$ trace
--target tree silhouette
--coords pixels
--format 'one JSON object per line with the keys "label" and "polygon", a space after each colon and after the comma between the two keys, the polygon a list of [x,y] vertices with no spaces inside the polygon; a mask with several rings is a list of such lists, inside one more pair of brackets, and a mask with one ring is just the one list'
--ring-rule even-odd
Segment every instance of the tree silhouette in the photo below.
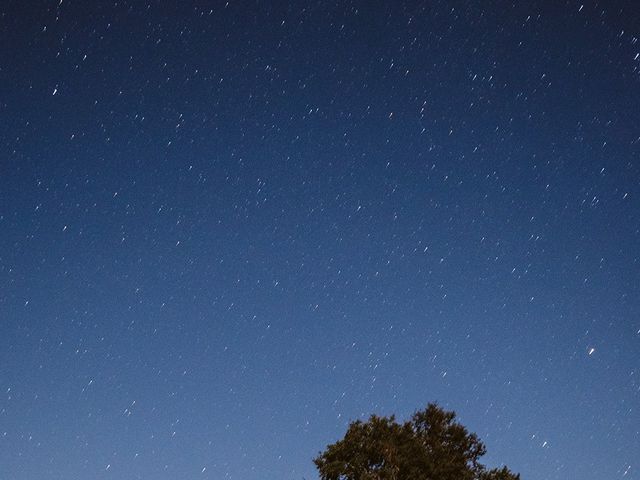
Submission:
{"label": "tree silhouette", "polygon": [[506,468],[488,470],[479,460],[486,452],[486,448],[474,433],[469,433],[465,427],[458,423],[454,412],[442,410],[437,404],[429,404],[426,409],[416,412],[409,421],[399,425],[394,416],[384,417],[372,415],[367,422],[355,421],[350,424],[344,438],[326,448],[314,461],[322,480],[517,480],[521,477]]}

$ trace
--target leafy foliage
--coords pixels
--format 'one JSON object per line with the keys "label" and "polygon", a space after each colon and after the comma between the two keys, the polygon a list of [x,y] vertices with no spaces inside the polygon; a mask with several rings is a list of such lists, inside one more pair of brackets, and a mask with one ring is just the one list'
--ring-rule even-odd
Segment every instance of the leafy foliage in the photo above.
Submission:
{"label": "leafy foliage", "polygon": [[429,404],[426,409],[415,413],[410,420],[402,424],[396,422],[395,417],[383,417],[372,415],[367,422],[357,421],[351,423],[343,439],[329,446],[314,461],[322,480],[519,480],[520,476],[505,468],[489,470],[478,461],[487,449],[474,433],[469,433],[466,428],[456,421],[455,412],[445,411],[435,404]]}

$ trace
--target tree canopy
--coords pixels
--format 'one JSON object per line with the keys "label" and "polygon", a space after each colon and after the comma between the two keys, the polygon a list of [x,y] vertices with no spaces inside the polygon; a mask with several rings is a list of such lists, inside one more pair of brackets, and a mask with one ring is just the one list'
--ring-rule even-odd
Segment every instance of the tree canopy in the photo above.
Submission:
{"label": "tree canopy", "polygon": [[486,452],[485,446],[474,433],[469,433],[465,427],[456,421],[456,413],[444,410],[435,404],[429,404],[423,411],[417,411],[406,423],[398,423],[394,416],[384,417],[372,415],[367,422],[357,421],[351,423],[343,439],[327,447],[314,461],[322,480],[517,480],[521,477],[504,467],[498,469],[487,469],[479,460]]}

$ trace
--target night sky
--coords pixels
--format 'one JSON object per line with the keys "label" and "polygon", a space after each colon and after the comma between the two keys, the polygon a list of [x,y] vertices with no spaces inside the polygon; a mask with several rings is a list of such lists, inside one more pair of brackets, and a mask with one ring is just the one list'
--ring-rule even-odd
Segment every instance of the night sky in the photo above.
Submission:
{"label": "night sky", "polygon": [[403,419],[432,400],[451,410],[488,445],[487,465],[505,464],[528,480],[640,480],[640,8],[633,1],[289,2],[40,1],[5,0],[0,3],[0,480],[151,479],[317,479],[312,457],[343,435],[350,420],[394,413]]}

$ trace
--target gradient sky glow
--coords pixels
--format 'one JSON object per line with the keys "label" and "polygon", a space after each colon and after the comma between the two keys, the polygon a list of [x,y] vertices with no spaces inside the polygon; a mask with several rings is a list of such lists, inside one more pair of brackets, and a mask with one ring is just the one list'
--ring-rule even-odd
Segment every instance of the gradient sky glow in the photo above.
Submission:
{"label": "gradient sky glow", "polygon": [[433,400],[452,410],[488,445],[488,465],[506,464],[526,480],[640,480],[640,5],[631,1],[292,2],[0,1],[0,480],[314,479],[313,456],[344,433],[349,421],[374,413],[406,416]]}

